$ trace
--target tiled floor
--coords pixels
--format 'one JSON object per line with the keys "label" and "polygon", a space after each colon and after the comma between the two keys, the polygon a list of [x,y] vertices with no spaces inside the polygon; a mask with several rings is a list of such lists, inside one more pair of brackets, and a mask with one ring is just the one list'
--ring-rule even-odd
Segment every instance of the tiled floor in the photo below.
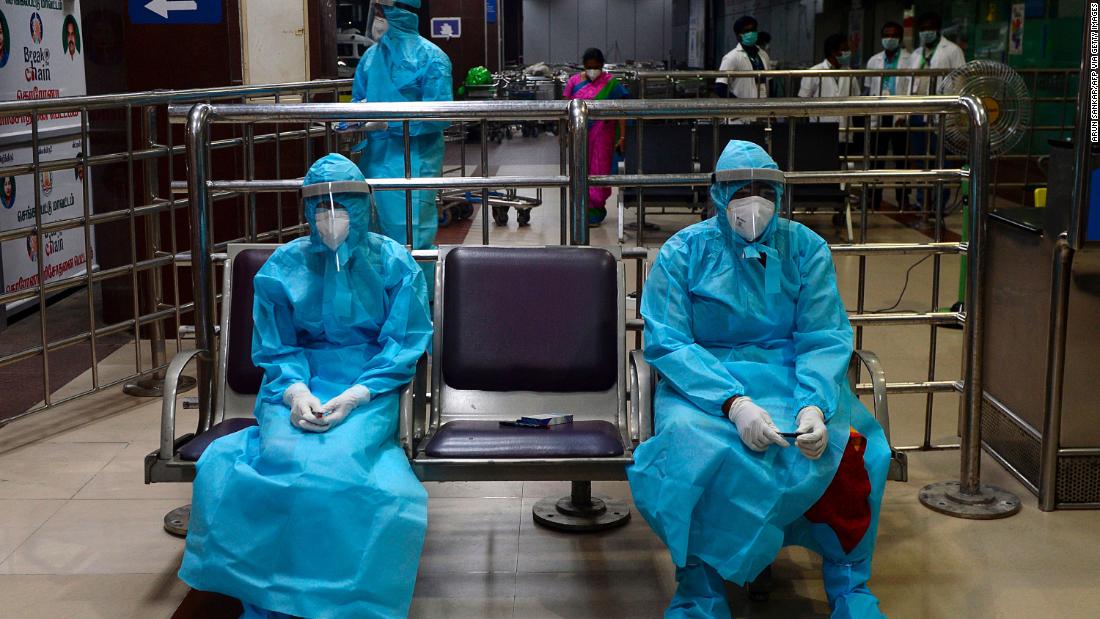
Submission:
{"label": "tiled floor", "polygon": [[[0,618],[169,618],[188,590],[175,576],[183,542],[162,532],[163,513],[189,500],[189,484],[143,485],[142,458],[157,445],[159,402],[129,398],[115,390],[0,428]],[[566,483],[427,484],[430,497],[429,531],[420,566],[411,616],[461,618],[659,618],[675,588],[674,572],[664,548],[638,514],[622,530],[574,536],[542,529],[531,521],[531,507],[537,499],[569,492]],[[958,473],[958,451],[911,453],[909,483],[890,482],[883,511],[872,587],[891,617],[1095,617],[1100,603],[1096,547],[1100,547],[1100,514],[1093,512],[1039,512],[1033,497],[993,462],[984,461],[984,478],[1020,494],[1025,509],[1012,519],[989,522],[958,520],[936,514],[919,505],[916,492],[926,483],[954,478]],[[737,617],[823,617],[829,615],[815,557],[801,549],[788,549],[777,560],[775,591],[769,603],[754,603],[734,587],[728,591]],[[863,345],[882,356],[891,382],[927,379],[928,327],[868,328]],[[875,310],[897,302],[906,272],[917,258],[879,257],[869,259],[865,307]],[[556,192],[547,192],[528,229],[490,227],[493,243],[557,244],[559,213]],[[924,439],[925,397],[909,396],[890,399],[895,444],[918,444]],[[932,260],[915,267],[899,310],[927,310],[931,305]],[[955,442],[958,398],[938,395],[933,406],[933,442]],[[960,333],[941,329],[937,355],[939,380],[958,377],[960,360]],[[869,234],[872,241],[911,241],[926,237],[877,215]],[[841,289],[850,310],[857,307],[858,260],[838,258]],[[941,305],[951,305],[958,274],[958,259],[943,258]],[[555,173],[556,165],[501,165],[498,174]],[[592,234],[593,244],[615,244],[615,216]],[[596,492],[630,500],[626,483],[596,483]],[[816,229],[838,241],[826,214],[808,219]],[[687,217],[654,216],[662,228],[685,224]],[[182,411],[181,428],[195,425],[194,411]],[[131,362],[117,356],[103,360],[105,369]],[[480,242],[481,221],[475,221],[468,242]]]}

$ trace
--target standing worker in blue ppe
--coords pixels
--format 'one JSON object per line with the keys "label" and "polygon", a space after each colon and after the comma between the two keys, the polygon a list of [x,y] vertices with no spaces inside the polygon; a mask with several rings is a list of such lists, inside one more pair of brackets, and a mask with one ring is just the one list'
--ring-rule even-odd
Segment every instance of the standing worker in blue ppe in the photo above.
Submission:
{"label": "standing worker in blue ppe", "polygon": [[[639,446],[628,475],[637,508],[668,546],[677,571],[678,588],[665,617],[717,618],[730,616],[722,580],[743,584],[761,574],[784,545],[800,545],[822,554],[825,587],[834,618],[883,616],[867,585],[890,452],[883,431],[850,390],[844,377],[853,351],[852,332],[837,286],[828,244],[805,226],[777,217],[784,190],[783,174],[763,149],[747,141],[730,141],[720,157],[710,195],[718,214],[677,234],[663,246],[644,288],[645,356],[660,375],[655,402],[656,435]],[[798,434],[789,442],[780,432]]]}
{"label": "standing worker in blue ppe", "polygon": [[[420,0],[375,0],[375,7],[383,13],[374,17],[371,31],[377,42],[361,58],[355,73],[352,95],[353,102],[381,103],[385,102],[452,101],[452,67],[448,56],[435,45],[419,35],[417,11],[421,4]],[[406,177],[403,123],[372,122],[365,125],[366,139],[354,149],[360,152],[359,166],[367,179]],[[412,177],[437,177],[442,175],[445,122],[410,122],[410,160]],[[412,248],[429,249],[433,247],[438,226],[436,191],[414,191],[412,195]],[[383,191],[376,194],[381,230],[385,235],[403,244],[408,243],[406,227],[406,193],[398,191]]]}
{"label": "standing worker in blue ppe", "polygon": [[427,496],[396,440],[399,390],[413,378],[417,361],[428,348],[432,333],[423,274],[403,245],[367,230],[371,216],[364,178],[354,163],[339,155],[328,155],[315,163],[304,178],[305,212],[312,233],[276,249],[255,277],[253,361],[265,373],[254,411],[259,425],[214,441],[197,462],[191,519],[180,577],[193,588],[232,596],[244,602],[246,617],[371,618],[405,617],[409,609],[427,522]]}

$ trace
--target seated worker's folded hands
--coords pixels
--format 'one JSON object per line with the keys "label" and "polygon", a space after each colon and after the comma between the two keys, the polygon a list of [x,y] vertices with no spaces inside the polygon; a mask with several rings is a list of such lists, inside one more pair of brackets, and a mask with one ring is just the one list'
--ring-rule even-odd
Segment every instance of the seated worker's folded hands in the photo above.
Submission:
{"label": "seated worker's folded hands", "polygon": [[289,419],[291,424],[296,428],[305,430],[315,426],[318,422],[318,415],[322,409],[322,405],[320,401],[309,389],[304,383],[294,383],[284,391],[283,401],[291,410]]}
{"label": "seated worker's folded hands", "polygon": [[789,443],[782,437],[769,414],[746,396],[735,398],[728,410],[728,417],[734,423],[743,442],[753,451],[762,452],[766,450],[770,444],[774,444],[784,448],[789,447]]}

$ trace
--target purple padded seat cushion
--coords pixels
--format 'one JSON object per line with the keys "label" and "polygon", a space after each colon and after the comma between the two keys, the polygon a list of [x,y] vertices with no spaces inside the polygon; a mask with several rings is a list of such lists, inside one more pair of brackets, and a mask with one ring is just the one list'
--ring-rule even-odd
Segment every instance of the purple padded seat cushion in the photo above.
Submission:
{"label": "purple padded seat cushion", "polygon": [[621,456],[624,452],[620,437],[614,425],[605,421],[581,421],[554,426],[549,429],[536,429],[501,426],[498,421],[477,421],[462,420],[445,423],[426,447],[427,456],[441,458],[592,458]]}
{"label": "purple padded seat cushion", "polygon": [[237,254],[233,261],[232,297],[229,320],[229,340],[227,348],[226,379],[229,386],[235,393],[253,395],[258,394],[263,378],[263,371],[252,363],[252,353],[254,289],[253,282],[256,274],[274,251],[274,249],[247,249]]}
{"label": "purple padded seat cushion", "polygon": [[560,247],[530,248],[462,247],[450,251],[445,258],[441,363],[445,383],[458,390],[561,392],[603,392],[615,386],[619,361],[617,346],[618,310],[617,264],[610,253],[593,249]]}
{"label": "purple padded seat cushion", "polygon": [[180,460],[196,462],[213,441],[217,439],[258,424],[254,418],[231,418],[217,424],[207,431],[197,436],[178,450]]}

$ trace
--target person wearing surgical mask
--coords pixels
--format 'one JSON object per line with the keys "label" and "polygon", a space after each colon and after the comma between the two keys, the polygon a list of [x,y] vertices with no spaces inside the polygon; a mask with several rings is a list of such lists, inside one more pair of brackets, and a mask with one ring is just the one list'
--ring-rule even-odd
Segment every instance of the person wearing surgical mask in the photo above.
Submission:
{"label": "person wearing surgical mask", "polygon": [[[802,78],[798,96],[804,98],[829,98],[858,96],[862,93],[858,78],[844,76],[842,77],[810,77]],[[825,39],[824,46],[825,61],[811,67],[810,70],[825,71],[851,68],[851,50],[847,35],[841,34],[832,34]],[[843,142],[852,142],[848,129],[850,118],[841,116],[824,116],[822,117],[812,117],[812,121],[837,123],[840,129],[840,137]]]}
{"label": "person wearing surgical mask", "polygon": [[[959,46],[942,36],[942,19],[936,12],[926,12],[917,17],[917,23],[919,45],[910,55],[909,68],[918,70],[923,69],[946,69],[951,70],[964,66],[966,61],[963,51]],[[909,117],[908,123],[914,129],[910,133],[910,155],[915,157],[909,161],[909,167],[915,169],[927,169],[935,167],[938,150],[938,141],[933,124],[925,115],[914,115]],[[908,95],[934,95],[938,93],[932,87],[932,77],[917,77],[911,80]],[[917,209],[924,211],[931,210],[935,206],[932,202],[932,192],[928,189],[921,189],[916,192]]]}
{"label": "person wearing surgical mask", "polygon": [[416,364],[429,347],[432,332],[424,274],[403,245],[369,230],[373,226],[372,191],[355,163],[333,153],[317,161],[305,175],[303,194],[310,234],[278,247],[255,275],[251,361],[264,373],[253,413],[259,425],[214,440],[197,464],[190,524],[179,578],[197,590],[221,593],[242,601],[246,617],[403,617],[408,614],[427,522],[427,494],[412,471],[396,436],[400,391],[414,376]]}
{"label": "person wearing surgical mask", "polygon": [[[882,50],[869,59],[866,69],[876,71],[894,71],[908,69],[910,61],[910,54],[901,44],[903,29],[901,23],[890,21],[884,24],[880,30]],[[876,159],[875,169],[885,168],[886,162],[878,159],[890,154],[897,157],[904,157],[906,153],[906,137],[903,131],[895,129],[895,120],[902,120],[892,115],[876,116],[870,116],[871,137],[872,141],[871,150]],[[867,78],[867,94],[873,97],[906,95],[909,91],[911,77],[901,75],[885,76],[878,75]],[[899,186],[895,191],[896,205],[904,210],[907,204],[907,190]],[[874,187],[872,195],[871,206],[874,210],[880,207],[883,193],[882,187]],[[904,164],[899,161],[894,165],[900,169]]]}
{"label": "person wearing surgical mask", "polygon": [[[759,38],[758,23],[753,17],[745,15],[735,21],[733,28],[738,44],[722,58],[719,68],[720,71],[767,71],[771,69],[771,60],[767,51],[758,45]],[[768,81],[762,77],[748,77],[726,78],[716,78],[714,89],[715,94],[720,97],[753,98],[768,98]]]}
{"label": "person wearing surgical mask", "polygon": [[723,619],[732,616],[725,594],[725,580],[743,586],[768,568],[782,547],[797,544],[821,555],[825,589],[834,619],[884,617],[867,585],[891,450],[882,429],[850,389],[845,376],[853,350],[853,332],[837,286],[833,262],[827,242],[808,228],[778,216],[786,187],[785,175],[760,145],[730,140],[718,160],[710,193],[716,216],[680,231],[663,245],[646,281],[640,308],[645,321],[645,358],[659,375],[654,403],[655,436],[639,445],[627,473],[636,507],[670,551],[679,585],[664,617]]}
{"label": "person wearing surgical mask", "polygon": [[[569,79],[563,91],[564,99],[593,100],[615,100],[629,98],[629,92],[622,82],[604,70],[605,59],[602,51],[597,48],[590,48],[584,52],[582,59],[584,70]],[[614,153],[623,154],[626,134],[626,121],[597,120],[589,123],[588,146],[588,175],[610,175]],[[588,226],[593,227],[599,226],[607,216],[606,203],[611,193],[611,188],[590,186],[588,193]]]}

